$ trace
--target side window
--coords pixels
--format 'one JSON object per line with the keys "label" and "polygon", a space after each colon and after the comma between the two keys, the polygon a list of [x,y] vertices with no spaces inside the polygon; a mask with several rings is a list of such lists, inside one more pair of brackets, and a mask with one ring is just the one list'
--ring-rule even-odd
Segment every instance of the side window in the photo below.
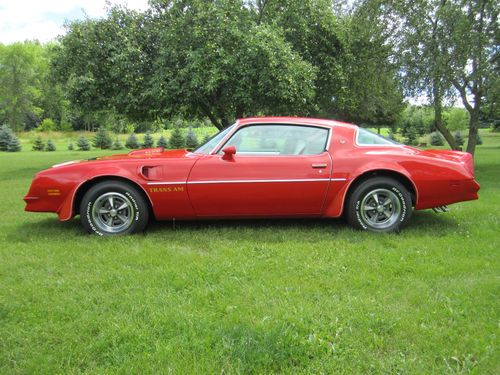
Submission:
{"label": "side window", "polygon": [[322,153],[325,150],[328,137],[328,129],[312,126],[290,125],[254,125],[243,127],[234,134],[224,146],[235,146],[238,154],[257,155],[313,155]]}

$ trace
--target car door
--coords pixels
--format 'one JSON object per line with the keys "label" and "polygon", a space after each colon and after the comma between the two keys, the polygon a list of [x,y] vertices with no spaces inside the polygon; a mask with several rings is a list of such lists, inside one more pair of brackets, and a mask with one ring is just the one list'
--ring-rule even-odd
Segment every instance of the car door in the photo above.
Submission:
{"label": "car door", "polygon": [[188,179],[188,192],[195,211],[198,216],[224,217],[239,216],[313,216],[321,214],[326,193],[330,182],[331,166],[331,158],[326,150],[331,129],[313,126],[274,124],[247,125],[238,129],[220,149],[230,146],[236,146],[236,154],[229,157],[223,155],[222,151],[200,158],[194,166]]}

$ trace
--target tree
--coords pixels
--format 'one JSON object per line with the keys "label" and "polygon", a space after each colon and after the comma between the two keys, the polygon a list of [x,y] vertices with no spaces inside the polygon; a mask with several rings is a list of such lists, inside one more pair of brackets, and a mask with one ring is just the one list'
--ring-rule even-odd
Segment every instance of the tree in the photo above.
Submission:
{"label": "tree", "polygon": [[105,19],[79,21],[70,24],[57,52],[54,67],[68,87],[69,96],[74,104],[83,110],[93,111],[114,108],[135,120],[146,121],[177,113],[208,117],[214,125],[220,129],[230,124],[235,118],[259,113],[280,114],[307,114],[313,103],[315,69],[298,55],[284,39],[278,26],[254,23],[242,1],[224,0],[215,2],[174,0],[170,2],[154,1],[150,12],[140,13],[114,7]]}
{"label": "tree", "polygon": [[169,142],[171,147],[175,149],[177,149],[185,147],[185,140],[179,127],[176,126],[173,131],[170,138]]}
{"label": "tree", "polygon": [[15,135],[13,135],[8,144],[7,151],[12,152],[20,152],[22,147],[20,141]]}
{"label": "tree", "polygon": [[0,128],[0,151],[8,151],[8,148],[10,143],[14,137],[15,137],[10,128],[10,127],[4,124]]}
{"label": "tree", "polygon": [[407,88],[418,94],[427,89],[427,93],[434,105],[435,115],[435,126],[442,134],[453,149],[460,149],[453,136],[443,123],[443,102],[446,98],[453,99],[457,93],[469,115],[469,140],[467,146],[467,151],[474,154],[476,138],[483,98],[491,88],[490,84],[494,79],[497,68],[498,44],[498,7],[494,1],[484,0],[419,0],[407,2],[368,0],[386,10],[384,14],[388,25],[394,25],[395,33],[399,38],[396,47],[396,54],[404,69]]}
{"label": "tree", "polygon": [[162,134],[158,140],[157,145],[158,147],[162,147],[166,149],[168,146],[168,142],[166,138],[165,138]]}
{"label": "tree", "polygon": [[388,42],[390,33],[386,32],[387,28],[374,17],[371,7],[364,2],[359,2],[352,13],[335,14],[331,9],[338,6],[338,1],[333,4],[331,0],[300,0],[274,1],[258,0],[249,2],[258,22],[278,24],[283,31],[286,40],[301,57],[315,68],[317,73],[314,81],[315,91],[315,113],[321,116],[332,116],[336,118],[368,125],[393,125],[404,108],[402,90],[396,79],[398,68],[391,60],[391,46]]}
{"label": "tree", "polygon": [[90,148],[90,144],[86,137],[85,138],[82,134],[81,136],[79,136],[76,143],[77,145],[78,150],[83,151],[89,151],[91,147]]}
{"label": "tree", "polygon": [[142,148],[150,148],[154,147],[154,139],[151,134],[150,132],[146,132],[145,136],[144,137],[144,141],[142,145]]}
{"label": "tree", "polygon": [[32,113],[40,113],[41,109],[34,105],[40,94],[39,87],[39,76],[36,69],[37,57],[41,50],[40,44],[31,42],[24,43],[14,43],[7,46],[0,44],[0,121],[3,119],[11,125],[14,130],[22,130],[26,115]]}
{"label": "tree", "polygon": [[418,0],[411,2],[406,2],[387,0],[366,0],[367,5],[381,21],[392,36],[391,43],[394,52],[393,56],[404,74],[402,80],[405,86],[406,95],[410,96],[414,95],[418,96],[425,93],[434,107],[434,126],[444,137],[452,149],[459,149],[451,133],[445,126],[442,119],[443,101],[452,94],[450,90],[451,85],[449,81],[445,79],[445,60],[440,52],[440,41],[442,18],[442,9],[447,0]]}
{"label": "tree", "polygon": [[136,149],[140,147],[140,144],[138,139],[134,132],[132,132],[127,139],[124,146],[130,149]]}
{"label": "tree", "polygon": [[193,130],[191,126],[190,126],[187,133],[186,140],[186,147],[189,149],[194,149],[198,147],[198,140],[196,135]]}
{"label": "tree", "polygon": [[124,147],[120,140],[117,137],[113,143],[112,148],[114,150],[122,150]]}
{"label": "tree", "polygon": [[496,79],[498,83],[498,40],[499,36],[498,25],[499,6],[495,1],[483,0],[450,0],[446,2],[442,0],[445,4],[443,8],[443,28],[440,52],[445,60],[446,74],[446,79],[453,84],[459,95],[465,108],[469,113],[469,130],[466,151],[474,155],[482,107],[482,103],[487,93],[491,81]]}
{"label": "tree", "polygon": [[33,143],[32,150],[35,151],[43,151],[45,147],[45,146],[41,137],[39,136],[38,136]]}
{"label": "tree", "polygon": [[433,146],[440,146],[444,145],[444,140],[442,135],[438,132],[434,132],[430,134],[430,144]]}
{"label": "tree", "polygon": [[93,142],[93,146],[97,148],[104,149],[110,149],[112,145],[113,142],[107,131],[106,131],[104,127],[100,127],[96,133]]}
{"label": "tree", "polygon": [[56,151],[56,147],[54,143],[51,139],[48,139],[47,142],[45,149],[47,151]]}

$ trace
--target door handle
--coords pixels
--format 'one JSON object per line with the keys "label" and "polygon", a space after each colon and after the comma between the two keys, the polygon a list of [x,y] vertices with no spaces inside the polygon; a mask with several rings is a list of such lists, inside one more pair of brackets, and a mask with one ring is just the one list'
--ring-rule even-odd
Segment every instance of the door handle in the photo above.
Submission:
{"label": "door handle", "polygon": [[312,168],[319,169],[323,169],[327,167],[327,164],[325,163],[323,164],[312,164]]}

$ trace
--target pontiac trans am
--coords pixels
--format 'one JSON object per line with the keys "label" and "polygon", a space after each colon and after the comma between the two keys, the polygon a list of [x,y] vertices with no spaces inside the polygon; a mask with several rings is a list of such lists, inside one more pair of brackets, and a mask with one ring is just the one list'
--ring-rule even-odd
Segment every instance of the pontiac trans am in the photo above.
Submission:
{"label": "pontiac trans am", "polygon": [[37,173],[26,196],[26,211],[57,213],[59,220],[66,221],[79,214],[83,226],[88,232],[100,235],[118,235],[144,231],[150,218],[160,220],[222,218],[320,217],[333,218],[344,216],[351,225],[359,229],[380,232],[398,231],[409,222],[413,209],[442,208],[449,204],[478,198],[479,184],[475,181],[472,156],[468,153],[442,150],[423,150],[399,144],[354,125],[330,120],[306,118],[264,117],[242,119],[220,132],[196,150],[164,150],[160,148],[137,150],[128,153],[60,164]]}

